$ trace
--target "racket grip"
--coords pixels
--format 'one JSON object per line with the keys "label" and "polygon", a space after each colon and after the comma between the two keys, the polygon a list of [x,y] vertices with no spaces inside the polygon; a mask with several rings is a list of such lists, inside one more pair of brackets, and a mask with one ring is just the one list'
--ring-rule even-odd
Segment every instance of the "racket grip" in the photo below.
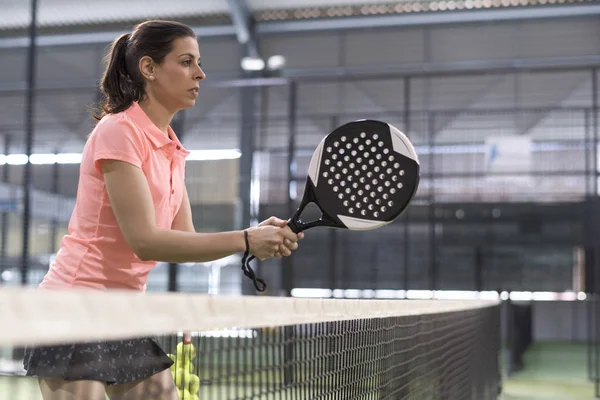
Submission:
{"label": "racket grip", "polygon": [[292,219],[291,219],[289,220],[288,221],[288,226],[293,232],[297,234],[301,232],[302,230],[300,226]]}

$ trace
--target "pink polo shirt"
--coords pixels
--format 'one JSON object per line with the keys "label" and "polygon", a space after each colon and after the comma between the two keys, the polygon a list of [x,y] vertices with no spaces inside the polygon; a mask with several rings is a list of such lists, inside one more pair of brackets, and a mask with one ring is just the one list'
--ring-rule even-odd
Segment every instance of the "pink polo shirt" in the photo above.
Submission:
{"label": "pink polo shirt", "polygon": [[109,200],[101,168],[101,160],[111,159],[125,161],[141,169],[146,176],[154,204],[157,228],[169,230],[181,205],[184,191],[184,180],[185,158],[189,153],[182,145],[170,127],[168,136],[156,127],[138,104],[134,103],[130,108],[123,112],[106,116],[98,123],[86,143],[82,155],[76,203],[69,223],[68,234],[63,237],[56,259],[40,284],[40,288],[62,288],[77,287],[99,289],[128,289],[144,291],[149,272],[157,263],[153,261],[143,261],[138,258],[126,241],[118,224]]}

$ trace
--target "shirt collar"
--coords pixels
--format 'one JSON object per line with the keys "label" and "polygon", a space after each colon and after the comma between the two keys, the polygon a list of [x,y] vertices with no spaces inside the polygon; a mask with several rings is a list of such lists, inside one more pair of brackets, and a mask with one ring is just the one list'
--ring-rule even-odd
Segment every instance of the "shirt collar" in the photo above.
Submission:
{"label": "shirt collar", "polygon": [[172,144],[176,146],[177,152],[182,153],[184,157],[189,155],[189,151],[184,148],[177,136],[170,126],[168,126],[168,136],[157,127],[151,120],[137,102],[133,102],[126,112],[133,121],[139,126],[149,139],[155,148],[160,148]]}

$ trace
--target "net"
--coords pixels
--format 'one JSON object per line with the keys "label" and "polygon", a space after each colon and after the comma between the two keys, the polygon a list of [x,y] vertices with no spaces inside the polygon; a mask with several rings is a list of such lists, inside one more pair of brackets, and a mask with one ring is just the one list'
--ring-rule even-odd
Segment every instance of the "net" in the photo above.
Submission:
{"label": "net", "polygon": [[[0,288],[0,317],[4,324],[0,332],[0,369],[0,399],[42,399],[36,378],[23,377],[22,358],[24,347],[101,340],[127,339],[152,336],[175,361],[171,369],[180,399],[445,399],[496,399],[500,383],[499,356],[500,330],[499,305],[496,301],[299,299],[266,297],[228,297],[185,294],[155,293],[143,295],[119,292],[102,293],[77,291],[40,293],[22,289]],[[143,360],[122,357],[115,361],[129,368],[134,364],[143,368]],[[161,398],[150,389],[143,399]]]}

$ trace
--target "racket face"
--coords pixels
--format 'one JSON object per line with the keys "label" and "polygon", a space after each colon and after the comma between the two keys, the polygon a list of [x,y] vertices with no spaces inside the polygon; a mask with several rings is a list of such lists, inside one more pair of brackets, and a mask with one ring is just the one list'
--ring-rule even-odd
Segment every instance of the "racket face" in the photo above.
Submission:
{"label": "racket face", "polygon": [[310,162],[304,198],[299,210],[309,202],[314,202],[321,210],[323,214],[322,221],[307,225],[304,229],[316,226],[330,226],[355,230],[368,230],[378,228],[393,221],[405,210],[414,196],[418,187],[420,166],[417,154],[408,138],[396,128],[384,122],[372,120],[360,120],[343,125],[324,138],[315,151]]}

